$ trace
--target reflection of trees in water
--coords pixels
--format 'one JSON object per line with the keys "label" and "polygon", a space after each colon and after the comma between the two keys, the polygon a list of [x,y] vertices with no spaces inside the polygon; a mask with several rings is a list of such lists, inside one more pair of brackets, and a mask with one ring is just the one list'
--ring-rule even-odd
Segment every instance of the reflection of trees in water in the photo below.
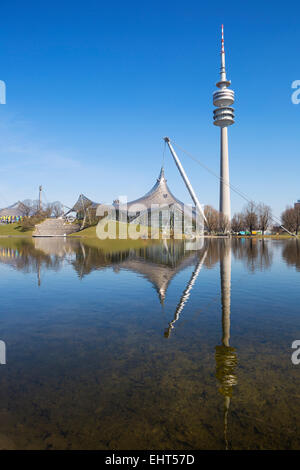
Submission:
{"label": "reflection of trees in water", "polygon": [[115,252],[109,253],[105,252],[100,248],[91,247],[80,244],[75,251],[75,258],[72,262],[72,264],[79,277],[81,278],[89,274],[95,270],[111,266],[119,263],[127,259],[130,253],[130,250],[119,252]]}
{"label": "reflection of trees in water", "polygon": [[273,254],[269,247],[269,242],[262,239],[253,239],[251,238],[247,240],[243,239],[232,239],[232,250],[235,258],[245,262],[247,267],[249,271],[254,272],[257,270],[262,270],[270,268],[272,264],[273,260]]}
{"label": "reflection of trees in water", "polygon": [[273,254],[268,245],[270,243],[261,239],[252,239],[246,240],[234,238],[230,240],[225,238],[218,239],[207,239],[206,248],[207,246],[207,255],[205,261],[205,265],[207,268],[211,268],[217,263],[223,255],[222,254],[225,244],[231,243],[231,248],[235,258],[245,262],[248,269],[252,272],[259,270],[267,269],[271,267],[273,259]]}
{"label": "reflection of trees in water", "polygon": [[181,259],[191,255],[190,251],[185,251],[183,242],[177,243],[170,243],[147,245],[141,248],[131,248],[120,251],[103,249],[102,247],[98,247],[90,246],[76,240],[72,241],[66,240],[39,239],[33,243],[31,240],[5,242],[5,246],[2,246],[0,241],[0,263],[6,264],[10,265],[16,269],[26,272],[33,272],[42,266],[47,268],[56,270],[60,268],[67,257],[80,277],[88,274],[95,270],[111,266],[117,267],[130,258],[148,261],[155,264],[176,267]]}
{"label": "reflection of trees in water", "polygon": [[298,239],[292,239],[294,240],[289,240],[284,242],[284,247],[282,251],[282,256],[286,263],[291,266],[295,266],[298,272],[299,270],[300,272],[300,243]]}
{"label": "reflection of trees in water", "polygon": [[[160,267],[166,267],[175,273],[189,265],[197,263],[197,251],[186,250],[184,241],[170,241],[162,243],[145,244],[145,246],[137,248],[130,248],[120,251],[104,249],[100,247],[90,246],[79,240],[53,240],[41,239],[34,245],[31,241],[11,242],[10,246],[1,247],[0,241],[0,262],[11,265],[16,269],[26,272],[36,272],[43,267],[47,269],[56,270],[60,269],[66,257],[80,278],[89,274],[93,271],[112,266],[116,272],[121,268],[130,269],[130,261],[135,260],[141,264],[148,265],[148,270],[154,271]],[[272,253],[269,249],[268,242],[256,240],[224,239],[205,239],[203,247],[199,252],[206,251],[204,263],[205,268],[212,268],[219,262],[225,242],[231,244],[235,258],[245,261],[249,271],[261,270],[270,267],[272,262]],[[289,264],[294,264],[298,246],[298,261],[299,259],[299,245],[289,243],[284,250],[285,256]],[[137,264],[133,270],[138,270]],[[145,268],[141,270],[144,275]]]}
{"label": "reflection of trees in water", "polygon": [[61,263],[61,259],[55,255],[51,256],[47,254],[40,250],[35,249],[34,245],[30,242],[23,242],[11,247],[0,247],[0,262],[11,266],[16,269],[27,273],[37,272],[41,267],[43,267],[57,271],[60,267]]}
{"label": "reflection of trees in water", "polygon": [[218,240],[212,239],[206,239],[206,241],[205,245],[207,250],[207,254],[204,263],[205,267],[210,269],[211,268],[217,263],[219,262],[220,257],[220,253],[221,247],[219,242],[224,240],[222,239]]}

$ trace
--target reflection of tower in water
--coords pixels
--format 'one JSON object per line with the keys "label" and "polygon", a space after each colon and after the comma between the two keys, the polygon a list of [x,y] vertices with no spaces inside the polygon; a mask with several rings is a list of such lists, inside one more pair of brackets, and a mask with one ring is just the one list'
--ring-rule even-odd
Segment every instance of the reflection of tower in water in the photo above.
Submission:
{"label": "reflection of tower in water", "polygon": [[219,391],[224,397],[224,434],[226,449],[228,449],[227,428],[228,413],[230,404],[230,400],[232,396],[232,387],[237,384],[237,379],[235,374],[235,370],[237,365],[237,357],[235,348],[229,346],[230,332],[230,313],[231,291],[231,241],[224,239],[220,255],[220,267],[221,289],[222,313],[222,345],[215,346],[216,351],[215,355],[216,363],[216,377],[219,382]]}

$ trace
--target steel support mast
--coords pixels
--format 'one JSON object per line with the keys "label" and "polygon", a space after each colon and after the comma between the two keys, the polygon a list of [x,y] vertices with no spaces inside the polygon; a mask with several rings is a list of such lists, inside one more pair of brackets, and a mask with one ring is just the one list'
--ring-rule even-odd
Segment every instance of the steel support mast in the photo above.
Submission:
{"label": "steel support mast", "polygon": [[191,197],[196,207],[196,209],[203,218],[206,223],[206,218],[202,207],[189,180],[177,155],[168,137],[165,137],[164,140],[167,144],[172,155],[176,165],[182,177]]}

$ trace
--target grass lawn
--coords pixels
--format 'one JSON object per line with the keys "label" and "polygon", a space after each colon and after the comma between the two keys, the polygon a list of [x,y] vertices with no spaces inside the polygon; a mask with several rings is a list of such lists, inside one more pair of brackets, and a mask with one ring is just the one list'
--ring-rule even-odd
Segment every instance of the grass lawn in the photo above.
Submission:
{"label": "grass lawn", "polygon": [[[140,229],[141,238],[134,240],[130,236],[126,239],[119,239],[118,236],[120,227],[121,225],[124,232],[128,233],[129,224],[121,224],[117,222],[116,230],[117,238],[115,239],[110,239],[102,240],[97,237],[96,230],[96,226],[89,227],[79,232],[69,235],[70,237],[94,240],[95,246],[101,244],[108,246],[123,245],[129,248],[135,246],[144,246],[147,241],[148,228],[143,226],[138,226],[138,230]],[[33,229],[25,230],[17,223],[11,224],[0,224],[0,237],[32,237]],[[234,235],[233,238],[263,238],[282,239],[295,238],[287,234],[281,234],[279,235],[266,235],[263,237],[262,235],[242,236]],[[148,244],[151,239],[149,235]],[[152,240],[154,243],[158,240]]]}
{"label": "grass lawn", "polygon": [[92,226],[84,229],[78,232],[68,235],[70,237],[89,238],[97,238],[96,231],[96,226]]}
{"label": "grass lawn", "polygon": [[5,236],[5,237],[9,236],[24,237],[31,237],[32,235],[33,230],[25,230],[18,224],[20,223],[14,223],[12,224],[0,224],[0,236]]}
{"label": "grass lawn", "polygon": [[[127,238],[134,238],[132,237],[128,237],[128,233],[129,227],[132,227],[132,230],[137,230],[140,237],[143,236],[143,238],[148,238],[149,232],[148,227],[143,226],[124,223],[120,222],[111,221],[105,222],[104,227],[105,227],[104,231],[110,230],[112,235],[119,239],[120,230],[123,234],[123,238],[127,233]],[[79,232],[75,232],[69,236],[75,237],[86,238],[94,238],[101,239],[97,235],[96,231],[97,225],[90,227],[84,229]]]}
{"label": "grass lawn", "polygon": [[[109,223],[112,230],[112,233],[116,233],[116,240],[109,238],[102,240],[97,236],[96,231],[96,226],[89,227],[73,234],[68,236],[73,237],[88,239],[95,239],[101,242],[105,241],[106,242],[110,241],[113,242],[117,241],[120,242],[130,242],[135,241],[132,237],[128,236],[126,240],[123,240],[118,236],[120,227],[122,227],[123,233],[128,234],[128,227],[131,225],[135,231],[137,227],[137,232],[139,229],[140,236],[139,240],[144,239],[151,239],[150,231],[147,227],[143,226],[139,226],[134,227],[133,225],[129,224],[116,222],[116,228],[115,226],[113,221]],[[278,239],[285,239],[296,238],[291,235],[284,233],[285,234],[260,235],[262,234],[252,235],[232,235],[233,238],[244,238],[261,239],[265,238]],[[218,238],[218,235],[206,235],[206,237]],[[298,239],[300,236],[298,234]]]}

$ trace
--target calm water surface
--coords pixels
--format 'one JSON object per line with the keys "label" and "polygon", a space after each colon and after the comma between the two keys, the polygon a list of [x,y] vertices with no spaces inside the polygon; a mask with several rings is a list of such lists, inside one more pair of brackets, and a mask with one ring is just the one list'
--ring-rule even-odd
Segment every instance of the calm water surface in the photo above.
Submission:
{"label": "calm water surface", "polygon": [[0,339],[6,342],[8,364],[0,366],[0,449],[300,449],[300,367],[291,363],[291,343],[300,337],[300,244],[295,240],[205,240],[196,246],[182,243],[150,244],[144,241],[131,248],[106,245],[98,246],[96,241],[52,239],[4,239],[0,240],[1,305],[0,324]]}

